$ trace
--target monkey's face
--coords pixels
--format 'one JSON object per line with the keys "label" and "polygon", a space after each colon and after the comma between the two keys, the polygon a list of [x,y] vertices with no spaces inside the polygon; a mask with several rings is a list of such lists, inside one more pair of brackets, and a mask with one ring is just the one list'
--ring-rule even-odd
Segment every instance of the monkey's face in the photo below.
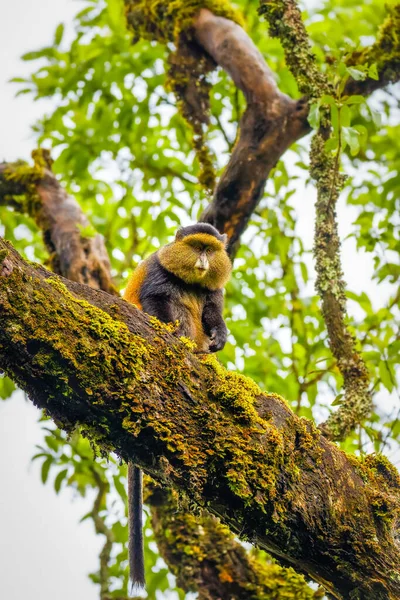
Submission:
{"label": "monkey's face", "polygon": [[218,289],[223,287],[229,279],[231,271],[231,262],[226,252],[225,243],[212,235],[205,233],[196,233],[187,236],[182,239],[177,239],[173,243],[166,246],[159,251],[159,256],[161,264],[169,271],[184,281],[189,284],[199,284],[203,287],[212,290]]}

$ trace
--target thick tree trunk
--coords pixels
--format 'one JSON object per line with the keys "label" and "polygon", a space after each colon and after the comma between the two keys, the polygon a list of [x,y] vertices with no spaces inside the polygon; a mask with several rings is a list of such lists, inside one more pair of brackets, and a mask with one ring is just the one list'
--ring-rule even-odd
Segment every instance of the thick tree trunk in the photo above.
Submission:
{"label": "thick tree trunk", "polygon": [[296,417],[280,397],[262,393],[252,381],[240,375],[225,371],[214,358],[198,359],[164,326],[150,319],[120,299],[56,277],[42,268],[28,265],[6,243],[0,241],[0,367],[63,427],[69,429],[79,424],[86,434],[108,450],[114,450],[126,460],[132,458],[156,480],[183,489],[191,499],[222,519],[231,529],[322,583],[337,598],[392,600],[399,597],[400,581],[399,532],[400,482],[394,469],[384,459],[369,457],[363,462],[347,456],[322,436],[312,423]]}

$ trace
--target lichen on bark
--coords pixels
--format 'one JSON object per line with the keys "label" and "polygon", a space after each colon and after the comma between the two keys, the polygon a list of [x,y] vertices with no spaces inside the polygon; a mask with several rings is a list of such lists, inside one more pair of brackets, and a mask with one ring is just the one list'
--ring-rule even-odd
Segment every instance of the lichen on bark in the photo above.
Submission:
{"label": "lichen on bark", "polygon": [[[357,348],[355,339],[350,332],[346,323],[346,297],[340,255],[340,246],[335,207],[346,177],[340,173],[340,147],[335,157],[325,149],[325,143],[330,138],[331,124],[328,111],[322,110],[321,125],[312,140],[310,158],[310,173],[316,183],[317,193],[314,252],[317,275],[316,288],[321,299],[322,311],[328,334],[330,347],[343,378],[345,397],[340,407],[321,428],[325,435],[333,439],[344,439],[356,426],[367,418],[372,408],[372,401],[369,389],[369,375],[366,365]],[[335,89],[325,74],[321,73],[311,50],[308,36],[295,0],[261,0],[260,13],[265,15],[269,23],[271,33],[280,39],[285,52],[285,57],[289,68],[296,79],[300,91],[315,101],[326,93],[335,96]]]}
{"label": "lichen on bark", "polygon": [[286,63],[295,77],[300,92],[307,95],[311,99],[320,97],[324,93],[330,93],[333,89],[324,75],[319,71],[314,54],[312,52],[308,36],[303,23],[301,13],[298,8],[295,0],[260,0],[259,14],[265,17],[269,25],[270,36],[279,38],[285,53]]}
{"label": "lichen on bark", "polygon": [[357,348],[357,342],[347,327],[346,297],[340,255],[340,242],[338,232],[336,213],[336,203],[345,177],[339,173],[339,166],[337,160],[325,150],[326,135],[321,130],[313,138],[310,157],[311,161],[310,173],[316,182],[318,195],[316,206],[316,218],[314,247],[315,265],[317,273],[316,288],[321,300],[321,309],[328,333],[331,351],[337,361],[337,365],[343,377],[344,398],[339,410],[331,414],[327,422],[323,424],[322,431],[332,439],[343,439],[370,415],[372,407],[369,373],[365,363]]}

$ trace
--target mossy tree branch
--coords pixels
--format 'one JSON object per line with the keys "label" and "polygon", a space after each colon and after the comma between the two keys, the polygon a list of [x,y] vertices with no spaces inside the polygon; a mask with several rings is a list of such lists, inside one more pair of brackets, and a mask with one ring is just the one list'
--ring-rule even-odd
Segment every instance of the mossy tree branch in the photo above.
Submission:
{"label": "mossy tree branch", "polygon": [[199,220],[209,222],[229,236],[229,249],[233,252],[254,211],[262,197],[267,179],[270,173],[289,146],[310,130],[306,118],[308,111],[307,102],[293,100],[279,91],[272,72],[259,51],[245,32],[239,25],[225,18],[217,16],[203,8],[194,22],[195,38],[216,63],[226,70],[238,88],[244,93],[247,103],[247,107],[239,125],[239,135],[228,164],[217,185],[212,201]]}
{"label": "mossy tree branch", "polygon": [[399,35],[400,27],[400,3],[387,7],[388,15],[384,22],[379,29],[376,41],[375,43],[361,50],[358,50],[351,54],[346,61],[348,65],[376,64],[379,77],[376,79],[367,78],[363,81],[355,81],[352,79],[346,84],[346,93],[350,95],[353,94],[361,94],[366,95],[389,84],[398,82],[400,78],[400,39]]}
{"label": "mossy tree branch", "polygon": [[48,151],[37,150],[32,153],[35,162],[32,167],[24,163],[0,163],[0,205],[8,205],[32,217],[42,231],[45,244],[49,253],[51,266],[54,271],[60,273],[67,278],[113,294],[117,293],[110,274],[110,263],[103,237],[94,231],[85,235],[85,229],[89,228],[89,221],[74,198],[67,194],[51,170],[51,159]]}
{"label": "mossy tree branch", "polygon": [[80,425],[84,433],[107,450],[114,450],[125,460],[133,459],[157,481],[184,490],[191,500],[218,516],[234,532],[238,533],[322,583],[335,598],[396,599],[400,580],[399,541],[400,482],[394,469],[382,458],[368,457],[364,463],[346,455],[324,438],[310,422],[296,417],[280,396],[263,394],[250,379],[224,370],[213,357],[200,361],[171,333],[171,327],[162,326],[122,300],[82,285],[60,280],[43,268],[27,265],[8,244],[0,241],[0,368],[13,378],[38,406],[42,407],[61,426],[68,430]]}
{"label": "mossy tree branch", "polygon": [[267,559],[261,560],[249,554],[228,529],[217,518],[202,511],[202,516],[193,512],[187,502],[174,490],[160,486],[149,480],[146,485],[146,503],[151,507],[151,521],[156,541],[162,555],[177,577],[177,583],[182,589],[198,593],[199,600],[275,600],[286,598],[296,598],[296,600],[316,600],[324,596],[324,590],[314,591],[306,585],[303,577],[290,568],[286,569]]}
{"label": "mossy tree branch", "polygon": [[[217,590],[221,600],[252,599],[257,590],[262,592],[265,600],[276,600],[278,591],[295,592],[299,600],[315,598],[314,593],[301,576],[278,565],[271,565],[267,572],[264,564],[255,559],[249,559],[243,547],[236,542],[228,530],[209,517],[203,518],[184,514],[178,515],[179,508],[172,501],[173,494],[164,489],[164,504],[161,510],[150,502],[153,523],[158,531],[157,538],[162,556],[174,573],[178,575],[178,580],[185,591],[192,591],[197,587],[201,598],[208,599],[207,590]],[[23,163],[3,166],[3,180],[0,174],[0,203],[8,204],[20,212],[26,213],[35,218],[37,224],[44,229],[44,237],[48,240],[59,240],[59,229],[65,231],[65,240],[68,233],[75,232],[86,221],[78,205],[62,189],[52,173],[47,172],[46,176],[52,183],[46,195],[42,193],[42,184],[45,174],[36,163],[44,151],[50,168],[50,159],[46,150],[39,153],[34,152],[35,166],[30,167]],[[84,272],[86,276],[85,281],[81,280],[81,256],[86,257],[86,239],[81,236],[74,238],[73,252],[66,243],[47,244],[54,250],[52,264],[54,272],[78,283],[86,283],[95,289],[105,285],[104,291],[109,291],[109,284],[112,280],[109,271],[109,262],[102,259],[108,254],[99,236],[100,244],[92,247]],[[92,513],[96,533],[104,535],[106,540],[101,552],[99,576],[101,599],[109,599],[109,565],[114,535],[101,516],[100,511],[108,486],[93,467],[92,471],[98,490]],[[180,539],[185,548],[194,544],[193,523],[197,532],[202,531],[202,551],[214,560],[207,561],[207,568],[200,564],[197,554],[189,553],[182,562],[182,554],[175,552],[175,542],[159,533],[178,526],[179,521],[191,520],[192,527],[180,532]],[[231,566],[236,566],[235,582],[222,575],[227,569],[227,554],[232,555]],[[97,264],[103,264],[104,274],[100,280],[90,267]],[[195,572],[201,572],[201,583],[195,576]],[[215,541],[218,540],[218,553],[215,552]],[[270,581],[261,581],[268,574]],[[188,576],[188,569],[193,574],[192,578]],[[72,203],[73,210],[67,210]],[[96,255],[100,247],[100,255]]]}
{"label": "mossy tree branch", "polygon": [[[237,230],[234,228],[238,227],[240,231],[237,235],[238,238],[241,231],[243,231],[247,223],[246,219],[249,217],[245,215],[251,214],[251,210],[246,209],[245,201],[240,194],[232,193],[235,189],[235,180],[230,179],[230,187],[229,191],[226,195],[222,194],[220,197],[221,202],[221,206],[214,200],[214,205],[209,212],[212,216],[210,219],[217,219],[220,209],[224,207],[224,201],[225,203],[225,216],[227,217],[226,222],[229,223],[229,219],[230,215],[236,211],[239,215],[230,230],[232,238]],[[205,40],[205,48],[207,45],[207,39],[209,43],[209,54],[214,56],[214,58],[218,57],[219,46],[218,41],[218,35],[222,35],[221,34],[225,28],[225,34],[228,39],[230,35],[229,26],[227,29],[226,23],[227,19],[218,18],[216,21],[213,14],[210,18],[211,13],[207,15],[208,11],[201,11],[201,14],[199,16],[199,31],[201,36],[201,28],[203,28],[203,32],[207,31],[207,28],[211,26],[211,34],[208,30]],[[300,127],[303,131],[302,135],[308,131],[308,125],[305,118],[308,109],[304,100],[300,105],[300,109],[299,109],[302,113],[301,117],[302,123],[300,123]],[[238,159],[238,163],[233,171],[236,175],[241,173],[241,168],[245,168],[247,166]],[[240,88],[240,83],[235,80],[235,66],[233,61],[231,68],[227,62],[226,67],[229,73],[229,68],[233,69],[231,73],[236,83]],[[370,90],[365,86],[364,90],[352,91],[352,93],[369,93]],[[254,197],[251,192],[246,195],[249,202],[254,201]],[[257,104],[257,97],[255,101],[248,97],[247,98],[249,104]],[[4,267],[3,266],[4,273],[8,273],[9,268],[6,263]],[[271,95],[270,99],[274,99],[274,93],[279,96],[279,92],[275,88],[275,92]],[[249,60],[251,53],[251,49],[249,46],[247,49]],[[220,55],[221,64],[223,64],[223,52]],[[274,151],[274,147],[271,143],[270,153]],[[363,84],[366,82],[354,82],[357,84]],[[242,156],[246,156],[246,152],[242,151]],[[246,93],[246,88],[245,86],[241,88]],[[249,135],[247,141],[251,141],[251,136]],[[260,182],[262,178],[258,173],[259,180]],[[247,148],[247,153],[249,152],[250,144]],[[237,70],[236,73],[240,75],[240,70]],[[17,201],[16,195],[15,197],[14,195],[13,200]],[[229,53],[230,52],[226,53],[226,57],[229,57]],[[233,52],[233,56],[239,54],[234,52]],[[223,222],[225,218],[221,217],[221,221]],[[220,228],[225,230],[225,225]],[[200,19],[202,13],[203,17],[203,22],[201,18]],[[240,43],[236,46],[236,47],[240,47]],[[230,47],[234,49],[234,44]],[[259,75],[262,71],[257,71]],[[231,206],[227,205],[230,201]],[[398,77],[396,75],[391,79]],[[255,206],[258,200],[256,198]],[[257,193],[260,191],[256,188]],[[240,65],[236,62],[236,66]],[[248,86],[248,90],[252,89]],[[279,157],[277,157],[275,161],[276,162]],[[227,167],[232,166],[231,163]],[[254,188],[250,191],[254,192]],[[261,193],[260,193],[258,197],[261,197]],[[251,84],[250,80],[247,82]],[[216,221],[211,220],[212,223]],[[269,70],[266,68],[266,72]],[[249,118],[249,123],[251,120]],[[235,206],[235,201],[237,204]],[[241,206],[236,206],[239,204]],[[9,182],[6,183],[9,185]],[[233,34],[233,38],[235,37]],[[262,85],[259,87],[263,87]],[[239,186],[239,182],[237,185]],[[268,74],[267,77],[268,80]],[[1,197],[0,200],[1,203]]]}
{"label": "mossy tree branch", "polygon": [[[247,108],[239,125],[239,135],[231,157],[214,191],[213,200],[201,217],[229,235],[229,250],[233,253],[252,213],[260,200],[269,174],[289,146],[311,130],[307,121],[309,97],[319,96],[323,86],[328,94],[331,87],[319,72],[311,53],[300,53],[296,45],[299,36],[308,41],[297,7],[293,0],[261,1],[260,13],[268,15],[272,34],[278,36],[285,43],[288,65],[292,66],[299,78],[301,65],[304,88],[299,80],[300,90],[307,95],[296,102],[280,92],[264,59],[240,25],[240,17],[233,12],[228,2],[216,0],[198,0],[169,3],[162,0],[147,2],[140,0],[125,0],[127,22],[136,35],[164,43],[185,41],[180,48],[181,58],[175,53],[172,62],[176,69],[180,66],[181,70],[169,84],[187,106],[185,116],[197,120],[202,126],[207,123],[209,106],[208,100],[209,86],[205,76],[215,66],[220,66],[230,74],[238,89],[242,90],[247,100]],[[355,81],[350,77],[343,93],[365,95],[392,82],[400,81],[400,70],[397,32],[398,14],[397,7],[388,21],[382,26],[376,43],[364,50],[363,56],[354,57],[360,64],[373,58],[377,61],[379,80]],[[310,88],[310,81],[305,70],[312,65],[314,69],[314,92]],[[199,137],[197,151],[205,157],[204,136]],[[211,170],[208,156],[206,163]]]}
{"label": "mossy tree branch", "polygon": [[[340,244],[335,207],[345,178],[340,173],[340,147],[335,157],[325,150],[325,141],[330,138],[331,125],[328,114],[324,114],[319,130],[313,138],[311,149],[311,174],[316,182],[317,193],[314,255],[317,274],[316,288],[321,299],[323,316],[328,333],[330,347],[342,375],[345,394],[342,406],[320,427],[325,435],[332,439],[343,439],[370,415],[372,407],[369,373],[365,363],[357,348],[357,343],[347,327],[346,296],[340,257]],[[282,0],[276,1],[262,0],[260,11],[268,21],[271,33],[282,41],[287,63],[298,83],[300,91],[315,100],[327,93],[335,96],[335,90],[326,76],[319,71],[315,58],[311,51],[308,36],[295,0]]]}

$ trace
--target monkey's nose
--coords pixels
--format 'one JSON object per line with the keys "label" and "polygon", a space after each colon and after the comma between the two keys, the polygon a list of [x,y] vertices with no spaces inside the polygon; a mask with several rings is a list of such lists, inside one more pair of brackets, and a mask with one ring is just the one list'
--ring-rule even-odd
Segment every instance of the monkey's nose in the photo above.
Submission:
{"label": "monkey's nose", "polygon": [[206,271],[209,267],[209,263],[206,254],[202,253],[197,260],[195,264],[195,267],[198,269]]}

